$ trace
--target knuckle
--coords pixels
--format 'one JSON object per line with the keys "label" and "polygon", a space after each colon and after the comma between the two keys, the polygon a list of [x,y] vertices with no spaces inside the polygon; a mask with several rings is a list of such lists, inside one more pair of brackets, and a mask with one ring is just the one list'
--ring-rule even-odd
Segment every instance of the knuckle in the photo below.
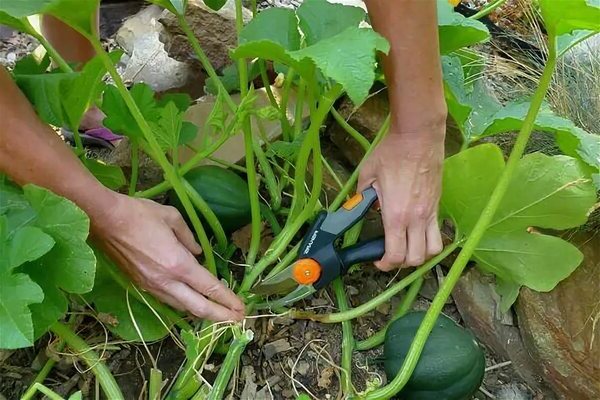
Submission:
{"label": "knuckle", "polygon": [[412,267],[414,267],[419,266],[423,264],[425,259],[423,256],[415,256],[408,258],[406,261],[406,265]]}
{"label": "knuckle", "polygon": [[167,218],[171,221],[176,222],[181,218],[181,214],[179,212],[175,207],[171,206],[165,206],[165,214]]}
{"label": "knuckle", "polygon": [[427,205],[421,204],[418,205],[414,207],[414,216],[417,218],[422,220],[427,219],[430,215],[430,209]]}
{"label": "knuckle", "polygon": [[205,304],[203,303],[199,303],[201,304],[196,304],[188,310],[189,312],[198,317],[202,318],[207,316],[208,314],[208,310]]}
{"label": "knuckle", "polygon": [[223,291],[224,287],[219,283],[210,283],[203,292],[207,297],[212,298],[213,298],[218,295]]}

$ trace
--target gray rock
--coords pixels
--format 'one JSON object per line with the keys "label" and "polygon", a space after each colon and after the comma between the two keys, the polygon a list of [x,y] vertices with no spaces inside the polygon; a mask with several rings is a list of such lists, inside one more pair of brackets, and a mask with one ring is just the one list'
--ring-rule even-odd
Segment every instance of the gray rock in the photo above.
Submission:
{"label": "gray rock", "polygon": [[127,82],[145,82],[158,92],[163,92],[174,88],[178,88],[186,85],[191,76],[191,69],[189,65],[170,58],[159,38],[164,29],[162,25],[158,22],[158,18],[163,14],[163,10],[156,6],[151,6],[144,9],[126,21],[116,34],[116,42],[123,48],[126,53],[120,62],[125,66],[121,77]]}
{"label": "gray rock", "polygon": [[535,361],[543,370],[543,377],[560,399],[577,400],[600,399],[600,335],[598,331],[600,296],[600,234],[580,232],[570,239],[584,254],[584,261],[573,274],[549,293],[538,293],[523,287],[517,302],[517,313],[522,335],[528,350]]}
{"label": "gray rock", "polygon": [[[216,12],[207,7],[201,0],[190,0],[186,12],[186,19],[195,35],[200,41],[203,49],[214,68],[218,70],[231,63],[229,51],[237,46],[237,37],[235,21],[235,4],[233,0],[229,0],[220,10]],[[200,69],[200,65],[185,35],[179,26],[177,19],[172,13],[165,11],[159,20],[165,28],[165,34],[161,37],[170,56],[180,61],[196,63],[196,67]],[[244,19],[248,22],[251,18],[251,11],[244,9]]]}
{"label": "gray rock", "polygon": [[518,328],[511,323],[511,317],[501,313],[499,309],[499,298],[495,291],[495,284],[493,278],[482,274],[479,270],[473,268],[464,273],[455,288],[452,295],[456,306],[465,324],[476,336],[480,342],[490,349],[499,359],[511,361],[516,373],[535,390],[548,392],[547,388],[540,384],[540,377],[542,372],[538,370],[537,366],[530,357],[524,345]]}

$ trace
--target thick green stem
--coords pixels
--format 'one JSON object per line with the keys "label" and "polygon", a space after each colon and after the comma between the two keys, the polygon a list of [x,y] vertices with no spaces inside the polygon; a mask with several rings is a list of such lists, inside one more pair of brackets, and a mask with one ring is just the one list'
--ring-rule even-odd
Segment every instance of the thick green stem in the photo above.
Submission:
{"label": "thick green stem", "polygon": [[397,309],[392,317],[385,327],[379,330],[377,333],[366,339],[356,343],[356,350],[360,351],[369,350],[380,345],[384,342],[387,329],[392,322],[405,315],[410,309],[419,292],[423,282],[423,278],[417,278],[410,286]]}
{"label": "thick green stem", "polygon": [[255,61],[258,63],[261,79],[271,105],[273,107],[279,111],[281,111],[272,91],[271,87],[271,83],[268,76],[265,60],[261,59]]}
{"label": "thick green stem", "polygon": [[[343,394],[346,396],[354,394],[354,391],[351,378],[352,366],[352,358],[355,342],[353,334],[351,321],[342,321],[342,337],[341,348],[342,352],[341,357],[341,386]],[[333,290],[337,300],[339,311],[344,312],[349,311],[349,307],[343,283],[340,277],[333,281]]]}
{"label": "thick green stem", "polygon": [[313,213],[316,207],[320,193],[322,179],[320,157],[320,150],[318,138],[319,130],[331,107],[341,92],[341,87],[337,85],[324,95],[317,111],[313,117],[311,124],[307,133],[307,137],[300,150],[299,159],[302,157],[305,161],[302,173],[299,175],[304,183],[304,175],[309,154],[312,148],[315,159],[313,186],[309,200],[298,216],[295,218],[288,218],[288,222],[280,234],[269,249],[262,258],[253,268],[249,268],[240,288],[240,292],[247,292],[266,268],[277,259],[286,248],[297,232],[305,222]]}
{"label": "thick green stem", "polygon": [[258,162],[260,166],[264,176],[265,180],[265,184],[270,196],[270,203],[272,208],[276,211],[280,208],[282,199],[281,194],[279,190],[278,183],[274,173],[262,147],[258,141],[253,141],[253,148]]}
{"label": "thick green stem", "polygon": [[394,296],[418,279],[424,276],[430,270],[455,250],[463,242],[457,241],[445,247],[443,251],[407,276],[374,298],[363,304],[357,307],[344,312],[328,314],[316,314],[312,312],[297,310],[290,311],[290,317],[297,319],[308,319],[324,323],[339,323],[357,318],[376,308],[380,305],[388,301]]}
{"label": "thick green stem", "polygon": [[148,388],[148,394],[149,392],[148,400],[161,400],[162,380],[162,373],[159,369],[152,368],[150,372],[150,376]]}
{"label": "thick green stem", "polygon": [[285,121],[282,121],[282,136],[285,141],[290,141],[291,126],[287,118],[287,109],[292,85],[296,74],[294,70],[291,67],[286,74],[281,98],[280,105],[281,112],[286,115]]}
{"label": "thick green stem", "polygon": [[[306,85],[304,79],[300,78],[300,83],[297,90],[296,102],[295,109],[293,125],[294,129],[293,134],[294,139],[299,137],[302,132],[303,118],[304,105]],[[331,109],[333,110],[333,106]]]}
{"label": "thick green stem", "polygon": [[[532,99],[529,110],[501,176],[487,204],[451,268],[444,282],[441,286],[418,330],[402,366],[395,378],[387,385],[382,388],[367,394],[365,398],[371,400],[391,398],[403,388],[412,374],[429,335],[444,305],[485,232],[492,221],[496,211],[505,194],[510,183],[519,161],[523,154],[535,123],[536,118],[549,87],[556,64],[556,51],[555,46],[550,46],[547,62],[537,88]],[[549,41],[554,44],[554,38],[550,36]]]}
{"label": "thick green stem", "polygon": [[[167,180],[171,184],[179,198],[195,230],[201,246],[210,249],[210,244],[199,218],[194,208],[185,191],[185,189],[176,171],[167,159],[151,129],[119,75],[110,58],[104,51],[102,45],[98,39],[88,35],[88,39],[96,51],[114,82],[119,93],[125,102],[131,114],[141,130],[148,145],[152,156],[157,162],[164,172]],[[205,266],[211,273],[216,274],[216,265],[210,251],[205,251]]]}
{"label": "thick green stem", "polygon": [[177,15],[179,24],[182,30],[186,36],[196,55],[205,70],[214,83],[215,83],[222,93],[227,104],[231,110],[235,112],[237,106],[223,85],[212,65],[202,48],[199,42],[191,28],[187,22],[184,15]]}
{"label": "thick green stem", "polygon": [[238,364],[241,356],[247,344],[251,342],[253,338],[253,332],[250,330],[246,330],[235,338],[232,343],[220,369],[213,386],[206,400],[220,400],[224,398],[224,395],[234,370]]}
{"label": "thick green stem", "polygon": [[351,137],[357,141],[362,148],[366,151],[369,149],[370,145],[369,141],[361,134],[346,121],[339,113],[335,108],[332,108],[331,112],[333,116],[336,121]]}
{"label": "thick green stem", "polygon": [[338,209],[344,201],[345,201],[351,190],[353,190],[358,179],[361,166],[370,155],[385,136],[389,129],[391,118],[389,113],[376,135],[368,150],[366,152],[358,167],[353,172],[350,177],[336,197],[329,208],[331,211]]}
{"label": "thick green stem", "polygon": [[64,400],[64,398],[49,388],[38,382],[35,382],[25,394],[21,398],[21,400],[29,400],[33,399],[35,395],[38,391],[50,400]]}
{"label": "thick green stem", "polygon": [[[248,184],[252,218],[251,223],[251,236],[250,243],[246,259],[247,264],[253,265],[259,250],[260,245],[261,227],[261,219],[259,201],[257,177],[254,162],[254,156],[252,128],[251,121],[247,115],[242,123],[242,128],[244,137],[245,157]],[[246,58],[238,60],[238,65],[240,84],[240,94],[242,99],[248,95],[248,75]],[[236,25],[238,36],[243,28],[242,0],[235,0],[236,20]]]}
{"label": "thick green stem", "polygon": [[59,322],[56,322],[50,326],[50,330],[64,341],[74,351],[78,358],[82,359],[95,375],[107,398],[113,400],[117,400],[124,399],[123,395],[113,376],[110,371],[96,353],[88,346],[86,342],[82,339],[66,325]]}
{"label": "thick green stem", "polygon": [[[218,251],[222,253],[227,247],[228,241],[222,226],[215,214],[203,198],[193,187],[188,181],[183,178],[181,178],[187,193],[194,206],[198,209],[213,232],[217,241]],[[203,247],[203,252],[209,250]],[[212,248],[210,252],[213,258]]]}
{"label": "thick green stem", "polygon": [[131,154],[131,172],[130,183],[128,192],[129,196],[134,196],[136,190],[139,171],[139,146],[136,142],[131,142],[130,148]]}
{"label": "thick green stem", "polygon": [[483,18],[483,17],[488,15],[507,1],[505,0],[496,0],[495,2],[491,3],[484,7],[475,14],[469,17],[469,19],[478,19]]}

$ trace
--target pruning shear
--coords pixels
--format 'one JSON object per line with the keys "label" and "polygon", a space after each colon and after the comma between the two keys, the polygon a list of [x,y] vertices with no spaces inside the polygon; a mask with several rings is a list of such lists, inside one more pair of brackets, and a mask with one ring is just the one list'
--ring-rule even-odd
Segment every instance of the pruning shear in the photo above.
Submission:
{"label": "pruning shear", "polygon": [[383,237],[366,241],[341,249],[336,248],[336,244],[343,234],[364,217],[369,209],[378,198],[374,188],[370,187],[346,201],[340,209],[334,212],[321,212],[304,238],[299,251],[298,259],[288,267],[272,276],[265,279],[257,284],[250,292],[259,295],[269,295],[286,294],[283,298],[265,303],[256,308],[284,307],[306,297],[327,285],[336,278],[346,273],[351,266],[358,263],[378,260],[382,258],[385,250]]}

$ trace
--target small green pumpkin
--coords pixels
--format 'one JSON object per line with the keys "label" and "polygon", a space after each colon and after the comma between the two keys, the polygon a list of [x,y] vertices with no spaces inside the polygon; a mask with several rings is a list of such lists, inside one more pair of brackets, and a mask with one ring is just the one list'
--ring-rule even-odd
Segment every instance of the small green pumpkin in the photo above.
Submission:
{"label": "small green pumpkin", "polygon": [[[404,400],[465,400],[470,399],[480,386],[484,377],[485,367],[485,354],[470,331],[466,330],[444,315],[440,315],[426,343],[415,370],[403,390],[399,393],[398,398]],[[412,312],[393,322],[387,330],[384,345],[384,364],[387,377],[391,381],[400,369],[418,329],[426,312]]]}
{"label": "small green pumpkin", "polygon": [[[208,165],[194,168],[183,176],[202,197],[214,213],[226,232],[232,232],[250,223],[251,221],[251,209],[247,183],[238,175],[232,171],[218,166]],[[182,215],[187,215],[174,190],[169,193],[168,203],[178,208]]]}

